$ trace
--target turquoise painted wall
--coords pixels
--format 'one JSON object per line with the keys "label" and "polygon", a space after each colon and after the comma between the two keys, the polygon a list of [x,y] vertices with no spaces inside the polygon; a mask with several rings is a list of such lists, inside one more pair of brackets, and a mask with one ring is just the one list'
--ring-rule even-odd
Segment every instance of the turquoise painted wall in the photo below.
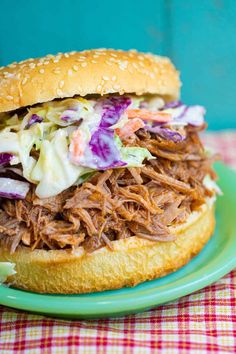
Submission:
{"label": "turquoise painted wall", "polygon": [[133,48],[144,51],[149,51],[170,56],[180,70],[183,83],[182,94],[182,99],[188,103],[205,104],[208,113],[207,118],[210,129],[236,128],[236,106],[234,102],[234,97],[236,93],[236,0],[148,0],[144,1],[136,0],[101,1],[93,0],[36,0],[0,0],[0,66],[5,65],[13,61],[60,51],[79,50],[97,47],[109,47],[126,49]]}

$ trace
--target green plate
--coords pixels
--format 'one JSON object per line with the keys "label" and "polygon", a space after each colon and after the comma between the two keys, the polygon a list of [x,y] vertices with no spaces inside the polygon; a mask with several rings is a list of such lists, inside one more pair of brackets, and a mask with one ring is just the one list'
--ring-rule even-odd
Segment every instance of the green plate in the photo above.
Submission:
{"label": "green plate", "polygon": [[216,211],[217,215],[217,227],[214,235],[199,255],[184,267],[177,271],[160,279],[143,283],[133,288],[126,288],[119,290],[81,295],[43,295],[9,288],[4,285],[0,286],[0,304],[19,309],[64,318],[84,319],[121,316],[146,310],[158,305],[171,301],[200,289],[214,282],[236,267],[236,182],[236,173],[221,164],[217,164],[216,169],[219,176],[219,184],[224,193],[224,196],[218,198]]}

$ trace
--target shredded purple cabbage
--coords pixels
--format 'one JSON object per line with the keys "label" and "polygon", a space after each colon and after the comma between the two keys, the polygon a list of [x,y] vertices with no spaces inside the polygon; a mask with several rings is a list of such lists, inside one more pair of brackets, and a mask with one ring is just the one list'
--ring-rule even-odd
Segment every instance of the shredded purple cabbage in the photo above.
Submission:
{"label": "shredded purple cabbage", "polygon": [[78,118],[78,109],[76,108],[69,108],[63,112],[60,118],[62,120],[66,122],[72,121],[73,122],[81,120],[81,118]]}
{"label": "shredded purple cabbage", "polygon": [[114,141],[114,132],[103,128],[99,128],[93,135],[90,141],[89,145],[92,152],[94,156],[94,161],[96,161],[96,168],[105,169],[117,167],[121,167],[126,165],[126,163],[120,160],[120,153]]}
{"label": "shredded purple cabbage", "polygon": [[69,116],[61,116],[60,119],[67,122],[71,119]]}
{"label": "shredded purple cabbage", "polygon": [[185,138],[185,136],[176,131],[170,130],[172,129],[164,128],[159,128],[159,129],[156,133],[160,136],[167,140],[170,140],[176,143],[184,140]]}
{"label": "shredded purple cabbage", "polygon": [[37,123],[41,123],[43,120],[43,118],[36,114],[32,114],[26,127],[27,129],[31,127],[33,124]]}
{"label": "shredded purple cabbage", "polygon": [[176,122],[193,125],[194,126],[199,126],[203,124],[204,122],[204,117],[205,111],[204,107],[196,105],[194,106],[189,106],[185,105],[180,101],[173,101],[165,104],[165,105],[162,109],[162,110],[169,109],[176,109],[176,115],[174,115],[173,121],[169,123],[169,125],[173,124]]}
{"label": "shredded purple cabbage", "polygon": [[101,122],[99,126],[101,128],[109,129],[111,126],[117,123],[120,117],[131,103],[131,99],[129,97],[123,96],[112,96],[114,97],[107,98],[101,101],[102,107],[102,112],[103,110]]}
{"label": "shredded purple cabbage", "polygon": [[181,106],[184,104],[180,101],[171,101],[173,102],[169,102],[164,105],[164,107],[162,107],[162,110],[172,108],[176,108]]}
{"label": "shredded purple cabbage", "polygon": [[0,196],[1,198],[14,199],[24,199],[26,198],[21,195],[14,193],[5,193],[0,191]]}
{"label": "shredded purple cabbage", "polygon": [[115,96],[113,97],[107,98],[100,101],[99,103],[102,107],[102,116],[100,124],[97,130],[93,134],[89,143],[89,147],[91,151],[96,162],[96,168],[101,169],[105,169],[124,166],[127,164],[121,160],[120,153],[116,145],[114,137],[114,131],[110,129],[112,125],[116,124],[120,118],[120,117],[131,103],[131,98],[124,96]]}
{"label": "shredded purple cabbage", "polygon": [[0,153],[0,166],[3,166],[9,164],[12,158],[13,158],[13,154],[7,153]]}
{"label": "shredded purple cabbage", "polygon": [[0,197],[2,197],[10,199],[24,199],[26,196],[29,190],[29,183],[12,179],[12,178],[1,177],[0,180]]}
{"label": "shredded purple cabbage", "polygon": [[189,124],[193,126],[200,126],[204,123],[204,119],[205,111],[204,107],[195,105],[196,106],[189,106],[183,105],[183,107],[179,114],[174,119],[174,121]]}
{"label": "shredded purple cabbage", "polygon": [[150,125],[146,125],[145,129],[149,131],[157,134],[163,138],[175,142],[179,142],[185,139],[185,136],[178,131],[167,128],[173,126],[176,124],[197,126],[201,126],[204,122],[204,118],[205,110],[202,106],[187,106],[178,101],[174,101],[165,105],[164,109],[173,108],[175,112],[171,121],[167,123],[158,123],[154,122],[150,127]]}
{"label": "shredded purple cabbage", "polygon": [[148,126],[148,125],[144,128],[147,130],[158,135],[163,138],[167,140],[170,140],[177,143],[178,142],[183,141],[185,138],[185,136],[180,133],[180,132],[169,129],[162,126],[154,126],[156,127]]}

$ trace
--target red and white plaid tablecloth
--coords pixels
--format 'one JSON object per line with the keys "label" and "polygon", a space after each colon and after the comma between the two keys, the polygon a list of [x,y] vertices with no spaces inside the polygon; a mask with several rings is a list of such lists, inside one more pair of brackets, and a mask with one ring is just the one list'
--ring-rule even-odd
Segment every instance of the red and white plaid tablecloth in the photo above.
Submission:
{"label": "red and white plaid tablecloth", "polygon": [[[165,354],[174,353],[236,353],[236,269],[216,283],[202,290],[173,302],[141,314],[127,316],[122,318],[91,321],[71,321],[54,319],[22,312],[0,306],[0,354],[21,353],[33,354],[86,353],[107,354],[114,353],[139,354],[148,353],[161,353]],[[227,131],[216,133],[209,133],[203,138],[207,143],[221,153],[225,163],[236,168],[236,132]]]}

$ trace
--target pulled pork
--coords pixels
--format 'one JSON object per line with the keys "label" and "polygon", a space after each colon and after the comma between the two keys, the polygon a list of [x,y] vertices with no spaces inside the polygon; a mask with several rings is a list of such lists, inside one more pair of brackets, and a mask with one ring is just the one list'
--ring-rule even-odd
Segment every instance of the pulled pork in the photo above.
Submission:
{"label": "pulled pork", "polygon": [[168,226],[174,225],[184,222],[190,213],[201,205],[207,196],[211,196],[211,192],[204,187],[203,180],[208,173],[214,180],[216,176],[211,168],[213,160],[206,157],[203,147],[199,138],[197,128],[187,128],[187,136],[185,140],[177,143],[165,140],[154,134],[141,129],[130,139],[123,143],[128,146],[140,146],[148,149],[157,158],[146,162],[143,168],[122,168],[98,172],[80,186],[71,188],[52,198],[39,199],[35,194],[33,185],[25,200],[12,200],[2,199],[0,211],[0,234],[1,244],[7,246],[13,253],[20,244],[35,249],[50,249],[75,248],[82,245],[89,253],[103,246],[113,249],[112,241],[130,237],[135,235],[148,240],[159,241],[168,241],[173,240],[174,236],[170,235]]}

